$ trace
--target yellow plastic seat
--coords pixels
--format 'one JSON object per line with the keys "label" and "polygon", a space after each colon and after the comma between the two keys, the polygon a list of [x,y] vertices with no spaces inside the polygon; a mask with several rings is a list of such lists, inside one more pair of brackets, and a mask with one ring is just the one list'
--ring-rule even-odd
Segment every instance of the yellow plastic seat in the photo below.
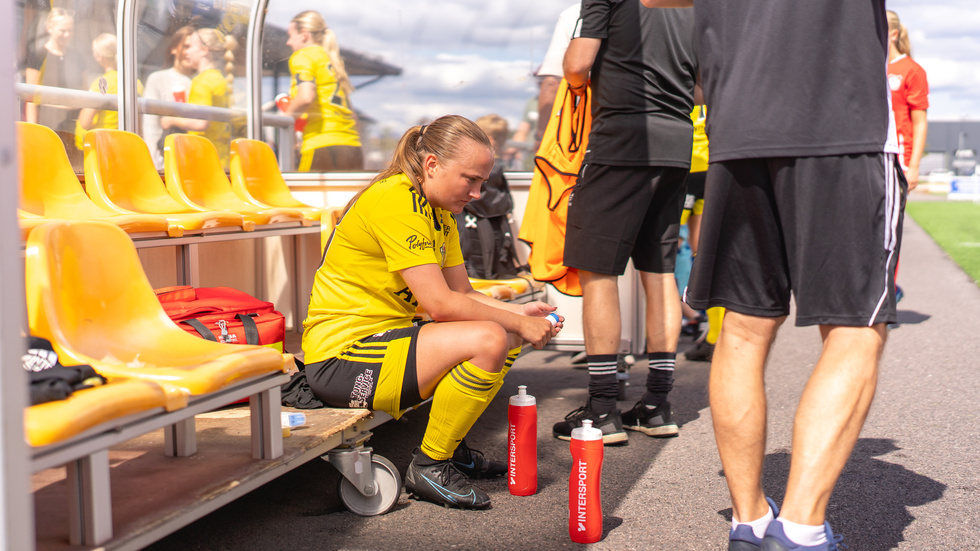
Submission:
{"label": "yellow plastic seat", "polygon": [[141,267],[134,245],[125,233],[113,225],[97,221],[73,221],[45,224],[35,229],[28,238],[25,258],[28,319],[32,334],[49,339],[64,363],[90,364],[111,382],[118,379],[145,379],[184,389],[194,397],[216,391],[236,381],[263,374],[287,371],[293,363],[292,356],[265,347],[211,342],[191,335],[173,323],[163,310]]}
{"label": "yellow plastic seat", "polygon": [[228,210],[242,214],[244,218],[258,224],[265,224],[285,222],[300,222],[304,225],[312,225],[299,210],[291,208],[260,206],[244,201],[235,194],[223,169],[216,149],[209,140],[201,136],[182,134],[172,134],[165,137],[164,157],[166,186],[173,199],[189,208],[203,212],[210,210]]}
{"label": "yellow plastic seat", "polygon": [[121,214],[141,213],[159,215],[186,230],[196,230],[217,227],[240,227],[246,231],[254,230],[254,222],[244,220],[242,214],[229,211],[215,211],[201,212],[183,206],[171,197],[153,163],[148,147],[142,138],[134,133],[112,129],[97,129],[84,134],[84,162],[86,181],[86,191],[93,202],[105,209]]}
{"label": "yellow plastic seat", "polygon": [[[183,232],[180,227],[159,216],[146,214],[123,214],[104,209],[91,201],[83,189],[72,168],[62,141],[55,132],[45,126],[23,122],[17,122],[22,180],[20,200],[20,209],[30,215],[52,219],[100,219],[120,227],[127,233],[156,232],[166,232],[173,237],[179,237]],[[27,233],[38,224],[30,217],[22,217],[22,235]]]}
{"label": "yellow plastic seat", "polygon": [[305,204],[294,197],[285,182],[279,169],[276,157],[271,147],[263,141],[248,139],[236,139],[231,142],[230,165],[230,177],[233,189],[238,197],[253,204],[295,208],[301,211],[306,218],[312,221],[321,220],[323,209]]}
{"label": "yellow plastic seat", "polygon": [[173,412],[187,406],[189,394],[175,387],[169,387],[145,380],[123,380],[104,385],[77,391],[66,399],[44,403],[25,408],[24,415],[25,434],[28,444],[38,447],[64,441],[93,427],[125,416],[158,408]]}

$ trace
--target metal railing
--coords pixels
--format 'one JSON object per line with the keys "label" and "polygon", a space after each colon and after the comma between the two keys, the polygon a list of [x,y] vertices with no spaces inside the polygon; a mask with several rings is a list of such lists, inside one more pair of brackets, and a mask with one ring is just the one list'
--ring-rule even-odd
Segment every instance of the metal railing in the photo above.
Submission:
{"label": "metal railing", "polygon": [[[118,97],[114,94],[101,94],[96,92],[22,83],[15,83],[15,93],[21,101],[75,108],[92,108],[101,110],[116,111],[118,107]],[[138,98],[139,113],[154,115],[180,117],[228,123],[244,123],[246,119],[246,110],[238,107],[225,108],[142,98]],[[293,128],[295,118],[285,115],[270,113],[262,113],[262,125],[277,128],[280,158],[291,165],[295,139]]]}

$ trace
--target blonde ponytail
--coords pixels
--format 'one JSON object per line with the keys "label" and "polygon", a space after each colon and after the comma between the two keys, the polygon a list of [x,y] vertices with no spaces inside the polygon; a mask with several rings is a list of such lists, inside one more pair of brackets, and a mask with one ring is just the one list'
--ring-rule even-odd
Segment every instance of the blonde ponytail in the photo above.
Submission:
{"label": "blonde ponytail", "polygon": [[234,63],[235,57],[234,53],[238,46],[237,40],[231,35],[225,35],[224,42],[225,52],[223,57],[226,63],[225,66],[225,71],[226,79],[230,86],[234,84]]}
{"label": "blonde ponytail", "polygon": [[327,53],[341,89],[349,98],[353,88],[346,70],[344,62],[340,54],[339,44],[335,33],[328,27],[323,34],[321,43]]}
{"label": "blonde ponytail", "polygon": [[897,30],[898,34],[895,44],[897,51],[901,54],[906,55],[911,58],[912,56],[909,35],[906,27],[901,22],[897,13],[891,10],[886,10],[886,14],[888,22],[888,27],[889,33]]}
{"label": "blonde ponytail", "polygon": [[234,82],[234,61],[235,59],[234,52],[238,47],[238,41],[231,35],[227,35],[216,29],[210,28],[205,28],[197,31],[202,42],[209,51],[212,58],[216,61],[221,60],[225,60],[224,70],[224,74],[229,86],[233,86]]}

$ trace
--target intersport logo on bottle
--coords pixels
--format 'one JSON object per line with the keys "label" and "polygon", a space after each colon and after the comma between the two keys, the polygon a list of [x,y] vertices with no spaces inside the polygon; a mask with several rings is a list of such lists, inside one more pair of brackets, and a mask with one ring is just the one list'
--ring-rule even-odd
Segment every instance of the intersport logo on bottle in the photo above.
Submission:
{"label": "intersport logo on bottle", "polygon": [[586,527],[585,523],[587,518],[587,484],[588,478],[587,465],[585,461],[579,460],[577,466],[577,500],[576,507],[577,531],[582,532],[586,531]]}
{"label": "intersport logo on bottle", "polygon": [[516,484],[516,462],[517,464],[516,455],[516,424],[509,423],[508,447],[509,461],[509,484]]}

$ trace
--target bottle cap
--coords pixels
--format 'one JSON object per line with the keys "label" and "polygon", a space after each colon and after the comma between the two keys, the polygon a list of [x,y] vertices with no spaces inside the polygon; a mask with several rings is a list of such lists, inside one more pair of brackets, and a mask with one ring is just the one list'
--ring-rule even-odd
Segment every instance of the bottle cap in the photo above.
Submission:
{"label": "bottle cap", "polygon": [[560,319],[557,313],[551,312],[553,313],[549,313],[546,317],[552,324],[552,325],[556,325],[559,323]]}
{"label": "bottle cap", "polygon": [[532,406],[536,405],[536,400],[534,396],[527,394],[527,389],[526,385],[518,385],[518,394],[511,397],[509,401],[510,405],[517,406]]}
{"label": "bottle cap", "polygon": [[589,419],[584,419],[582,422],[582,426],[574,428],[571,433],[571,437],[573,440],[588,441],[602,440],[603,435],[601,429],[593,427],[593,421]]}

